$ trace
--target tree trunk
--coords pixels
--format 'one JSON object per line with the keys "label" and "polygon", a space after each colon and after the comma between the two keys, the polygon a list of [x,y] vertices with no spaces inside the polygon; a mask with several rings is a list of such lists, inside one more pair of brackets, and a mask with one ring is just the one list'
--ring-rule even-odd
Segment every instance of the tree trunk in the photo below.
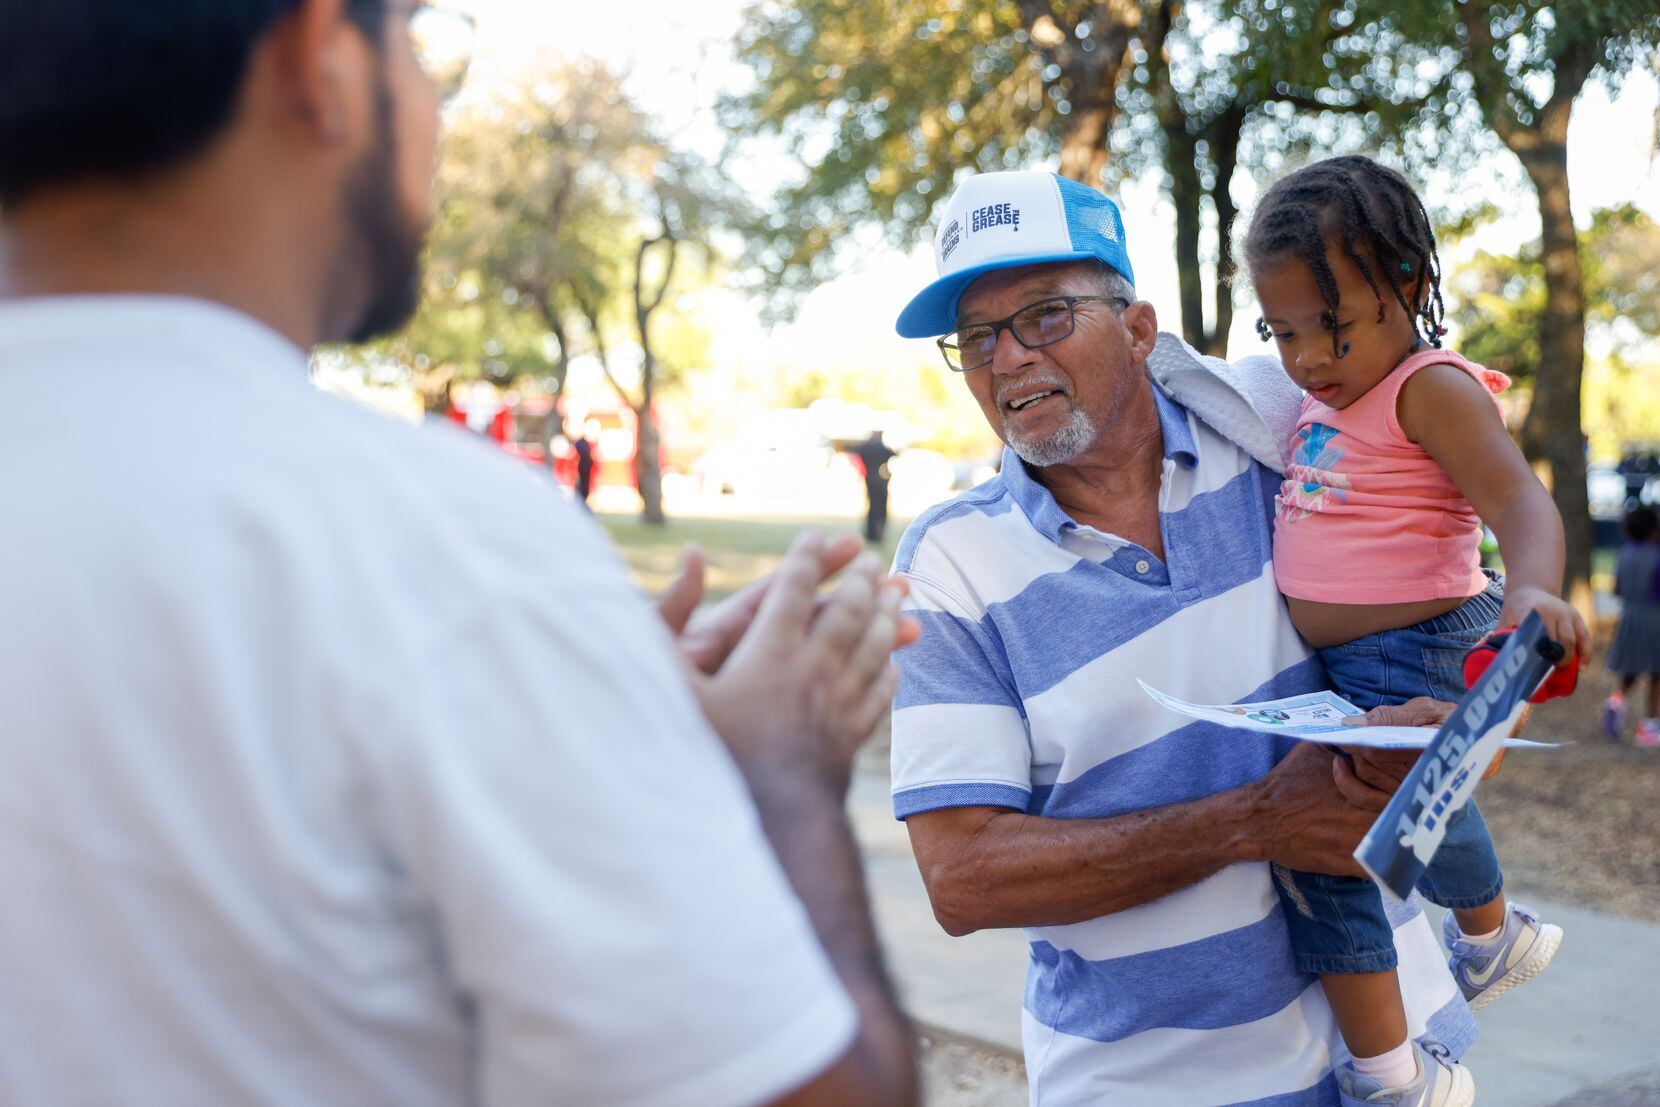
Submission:
{"label": "tree trunk", "polygon": [[637,428],[637,441],[634,462],[635,485],[642,499],[642,521],[649,526],[664,526],[667,520],[663,504],[660,435],[655,422],[654,391],[656,363],[648,338],[649,311],[638,315],[642,354],[641,374],[643,402],[634,406]]}
{"label": "tree trunk", "polygon": [[1570,42],[1551,60],[1552,94],[1534,119],[1524,120],[1515,113],[1511,98],[1517,91],[1496,59],[1491,0],[1474,0],[1459,11],[1465,66],[1472,80],[1475,96],[1489,126],[1521,162],[1535,188],[1541,220],[1546,299],[1540,330],[1540,359],[1533,398],[1522,432],[1523,449],[1532,461],[1543,463],[1553,499],[1563,523],[1565,539],[1564,597],[1590,622],[1595,612],[1590,583],[1592,540],[1588,505],[1581,394],[1584,359],[1584,290],[1578,235],[1572,219],[1566,156],[1567,131],[1573,105],[1601,54],[1599,44],[1581,38]]}
{"label": "tree trunk", "polygon": [[1181,333],[1190,344],[1203,350],[1205,341],[1201,271],[1199,261],[1201,223],[1200,203],[1203,192],[1197,170],[1197,138],[1191,133],[1188,116],[1171,77],[1168,37],[1180,13],[1180,0],[1164,0],[1150,8],[1145,37],[1150,73],[1149,84],[1163,138],[1163,159],[1166,176],[1166,189],[1176,213],[1175,253]]}
{"label": "tree trunk", "polygon": [[637,447],[634,460],[634,473],[638,490],[642,500],[642,521],[648,525],[657,526],[665,525],[667,520],[663,505],[660,437],[651,408],[635,408],[638,428]]}
{"label": "tree trunk", "polygon": [[[636,485],[642,499],[642,522],[658,527],[666,524],[662,495],[660,436],[655,421],[654,406],[657,363],[650,333],[650,317],[663,303],[672,282],[678,257],[679,243],[668,221],[665,204],[661,234],[643,241],[637,249],[634,291],[635,317],[641,352],[641,402],[635,408],[638,432],[635,466]],[[660,245],[666,250],[664,268],[655,290],[647,289],[645,263],[651,250]]]}
{"label": "tree trunk", "polygon": [[1236,100],[1209,129],[1210,152],[1217,171],[1209,192],[1217,219],[1218,251],[1214,289],[1213,326],[1202,351],[1217,356],[1225,356],[1234,310],[1234,282],[1236,274],[1233,237],[1233,230],[1238,211],[1231,195],[1231,181],[1237,166],[1239,141],[1246,113],[1245,107]]}
{"label": "tree trunk", "polygon": [[[1176,214],[1175,256],[1177,268],[1181,332],[1185,340],[1202,352],[1223,355],[1232,313],[1230,239],[1233,208],[1225,183],[1207,192],[1200,175],[1200,137],[1208,140],[1214,157],[1218,142],[1214,134],[1223,123],[1212,124],[1198,135],[1171,78],[1168,37],[1182,11],[1178,0],[1164,0],[1149,11],[1145,37],[1151,88],[1164,140],[1163,156],[1167,190]],[[1208,194],[1217,207],[1221,244],[1214,293],[1213,328],[1205,327],[1205,296],[1201,249],[1203,201]],[[1237,150],[1237,131],[1226,137],[1228,161],[1225,172],[1230,179]],[[1230,105],[1225,115],[1232,117],[1236,110]]]}
{"label": "tree trunk", "polygon": [[[1232,226],[1237,214],[1228,186],[1237,162],[1238,130],[1243,111],[1231,105],[1216,122],[1207,127],[1204,135],[1216,170],[1216,179],[1207,190],[1199,170],[1199,137],[1190,132],[1186,115],[1174,106],[1160,116],[1165,119],[1165,158],[1168,190],[1176,215],[1175,249],[1182,336],[1200,352],[1224,357],[1233,311],[1233,283]],[[1208,196],[1217,217],[1218,247],[1212,291],[1212,326],[1205,326],[1205,286],[1201,253],[1203,203]]]}
{"label": "tree trunk", "polygon": [[1116,112],[1116,103],[1097,103],[1081,108],[1075,105],[1063,124],[1059,172],[1064,177],[1100,188],[1108,158],[1107,142]]}
{"label": "tree trunk", "polygon": [[1553,500],[1563,520],[1566,544],[1565,597],[1588,618],[1594,613],[1590,583],[1592,532],[1589,514],[1584,437],[1581,423],[1584,352],[1584,306],[1583,275],[1577,232],[1572,220],[1566,160],[1566,119],[1560,133],[1521,158],[1538,193],[1546,290],[1540,333],[1540,359],[1533,398],[1523,428],[1523,443],[1531,459],[1546,463]]}
{"label": "tree trunk", "polygon": [[[1020,7],[1035,50],[1045,61],[1059,66],[1063,74],[1056,83],[1065,91],[1068,110],[1061,123],[1060,174],[1099,189],[1109,157],[1108,141],[1118,112],[1118,80],[1142,20],[1141,0],[1116,0],[1084,5],[1069,18],[1066,13],[1057,14],[1052,0],[1020,0]],[[1082,36],[1077,32],[1087,22]]]}
{"label": "tree trunk", "polygon": [[559,347],[559,354],[551,366],[553,385],[550,396],[551,406],[541,437],[545,453],[545,462],[550,472],[555,471],[557,467],[553,449],[553,440],[564,432],[562,401],[570,362],[568,338],[562,319],[544,294],[536,299],[542,315]]}
{"label": "tree trunk", "polygon": [[1195,138],[1187,131],[1184,118],[1181,123],[1167,126],[1165,136],[1167,186],[1176,215],[1175,255],[1177,271],[1182,336],[1196,348],[1204,349],[1208,340],[1204,324],[1203,279],[1200,258],[1201,214],[1203,190],[1196,166],[1197,150]]}
{"label": "tree trunk", "polygon": [[551,393],[554,400],[556,409],[562,399],[567,379],[570,360],[569,343],[563,321],[556,311],[549,310],[544,313],[544,317],[559,348],[559,352],[550,367],[553,386]]}

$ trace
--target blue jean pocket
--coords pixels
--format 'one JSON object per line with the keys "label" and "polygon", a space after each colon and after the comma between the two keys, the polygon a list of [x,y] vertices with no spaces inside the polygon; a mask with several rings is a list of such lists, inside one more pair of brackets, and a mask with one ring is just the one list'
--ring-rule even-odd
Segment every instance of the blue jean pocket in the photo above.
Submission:
{"label": "blue jean pocket", "polygon": [[1436,644],[1423,646],[1421,650],[1427,695],[1434,699],[1451,702],[1459,701],[1467,691],[1463,670],[1464,661],[1468,651],[1487,634],[1484,628],[1465,628],[1440,632],[1435,635]]}
{"label": "blue jean pocket", "polygon": [[1331,685],[1345,698],[1365,710],[1391,700],[1390,668],[1382,641],[1375,634],[1349,642],[1318,650]]}

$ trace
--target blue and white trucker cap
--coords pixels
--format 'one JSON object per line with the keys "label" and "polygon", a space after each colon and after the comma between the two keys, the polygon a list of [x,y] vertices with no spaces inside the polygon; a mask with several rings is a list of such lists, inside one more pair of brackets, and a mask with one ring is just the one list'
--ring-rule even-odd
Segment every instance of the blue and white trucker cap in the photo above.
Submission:
{"label": "blue and white trucker cap", "polygon": [[933,245],[939,278],[915,296],[898,317],[897,330],[902,337],[919,338],[946,334],[956,328],[956,309],[962,293],[977,277],[989,271],[1038,263],[1099,259],[1133,283],[1134,278],[1126,250],[1122,219],[1115,203],[1095,189],[1044,170],[981,173],[961,181],[944,206]]}

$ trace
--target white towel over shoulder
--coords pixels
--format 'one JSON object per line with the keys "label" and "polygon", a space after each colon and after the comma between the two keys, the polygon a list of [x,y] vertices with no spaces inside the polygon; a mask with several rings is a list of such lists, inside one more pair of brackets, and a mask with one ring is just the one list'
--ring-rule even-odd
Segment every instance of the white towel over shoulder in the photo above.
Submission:
{"label": "white towel over shoulder", "polygon": [[1161,331],[1146,364],[1151,377],[1166,393],[1257,460],[1277,472],[1283,473],[1288,459],[1288,447],[1300,411],[1303,394],[1273,356],[1253,355],[1233,362],[1199,353],[1177,335]]}

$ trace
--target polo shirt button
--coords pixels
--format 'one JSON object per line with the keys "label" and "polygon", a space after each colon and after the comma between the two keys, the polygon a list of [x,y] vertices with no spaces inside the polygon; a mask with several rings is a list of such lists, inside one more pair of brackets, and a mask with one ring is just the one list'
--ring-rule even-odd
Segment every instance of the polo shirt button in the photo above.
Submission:
{"label": "polo shirt button", "polygon": [[1147,573],[1150,568],[1150,564],[1147,560],[1143,559],[1137,562],[1135,567],[1137,572],[1143,574]]}

